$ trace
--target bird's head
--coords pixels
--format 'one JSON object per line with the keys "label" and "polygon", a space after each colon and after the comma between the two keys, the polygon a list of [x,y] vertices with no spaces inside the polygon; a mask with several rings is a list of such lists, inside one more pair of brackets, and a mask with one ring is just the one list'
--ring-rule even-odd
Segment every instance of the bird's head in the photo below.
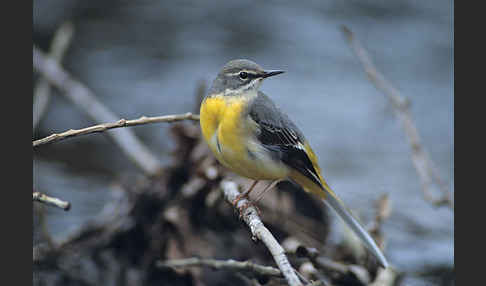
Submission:
{"label": "bird's head", "polygon": [[241,59],[229,61],[218,74],[211,87],[210,94],[214,94],[235,95],[240,94],[243,92],[259,90],[258,89],[261,83],[265,78],[283,73],[285,71],[275,70],[264,70],[257,64],[249,60]]}

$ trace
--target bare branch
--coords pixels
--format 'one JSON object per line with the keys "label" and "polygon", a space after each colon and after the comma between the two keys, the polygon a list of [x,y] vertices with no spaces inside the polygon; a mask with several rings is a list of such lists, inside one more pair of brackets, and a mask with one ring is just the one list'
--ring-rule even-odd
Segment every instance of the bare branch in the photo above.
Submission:
{"label": "bare branch", "polygon": [[343,276],[350,275],[350,274],[360,281],[364,285],[368,285],[370,281],[369,273],[363,266],[352,264],[345,264],[334,261],[326,257],[321,255],[317,249],[300,246],[296,249],[296,253],[298,257],[307,257],[314,266],[318,269],[320,269],[327,273],[331,275],[336,274]]}
{"label": "bare branch", "polygon": [[[386,193],[381,195],[375,203],[375,207],[376,211],[375,219],[370,227],[368,227],[368,232],[375,234],[379,236],[381,235],[381,226],[385,220],[389,218],[390,215],[392,210],[391,201],[389,197],[388,193]],[[375,240],[379,240],[379,238],[375,236]],[[383,249],[383,246],[380,247]]]}
{"label": "bare branch", "polygon": [[60,199],[48,196],[39,192],[33,192],[33,201],[36,201],[60,208],[66,211],[70,210],[71,205],[69,202],[61,200]]}
{"label": "bare branch", "polygon": [[381,249],[385,249],[385,243],[386,243],[384,234],[382,231],[382,225],[385,220],[390,216],[392,210],[391,201],[387,192],[379,197],[375,204],[376,212],[375,219],[372,223],[368,229],[368,231],[373,237]]}
{"label": "bare branch", "polygon": [[278,277],[282,277],[282,274],[280,270],[276,268],[268,266],[264,266],[248,261],[240,262],[242,261],[236,261],[232,259],[228,260],[203,259],[201,258],[193,257],[193,258],[182,259],[178,259],[163,261],[158,261],[157,264],[158,267],[181,267],[204,266],[208,266],[215,269],[223,269],[241,271],[247,271],[262,275],[269,276]]}
{"label": "bare branch", "polygon": [[199,116],[191,113],[186,113],[184,114],[171,115],[152,117],[147,117],[143,116],[138,119],[130,120],[121,119],[115,122],[96,125],[81,129],[75,130],[71,129],[62,133],[56,134],[56,133],[38,140],[33,141],[33,147],[62,140],[71,137],[98,132],[103,132],[110,129],[132,126],[147,124],[151,123],[170,122],[180,121],[185,120],[199,120]]}
{"label": "bare branch", "polygon": [[[423,146],[417,129],[412,118],[409,108],[410,103],[408,99],[401,96],[399,91],[377,70],[367,52],[356,38],[351,30],[343,25],[342,30],[351,47],[363,66],[369,80],[374,84],[377,89],[382,91],[389,100],[394,110],[396,115],[402,123],[405,133],[408,138],[412,153],[412,160],[420,178],[425,199],[436,206],[448,205],[453,210],[454,208],[450,193],[447,187],[440,178],[434,165],[430,158],[428,153]],[[443,194],[442,198],[434,199],[430,191],[431,185],[435,182]]]}
{"label": "bare branch", "polygon": [[336,272],[342,274],[346,274],[349,270],[349,266],[332,260],[324,256],[320,256],[320,252],[316,249],[302,246],[298,246],[295,252],[298,257],[305,257],[309,259],[316,267],[328,271]]}
{"label": "bare branch", "polygon": [[[72,23],[66,22],[57,30],[53,38],[50,49],[49,56],[59,63],[61,63],[63,57],[71,41],[74,31]],[[51,92],[50,86],[47,80],[41,77],[38,82],[34,89],[33,112],[33,129],[35,129],[41,118],[47,109]]]}
{"label": "bare branch", "polygon": [[[47,79],[53,85],[62,91],[64,95],[96,122],[113,122],[117,121],[119,117],[101,103],[96,97],[92,91],[79,82],[72,78],[72,76],[62,69],[54,59],[47,57],[37,48],[33,46],[33,65],[34,69]],[[108,133],[112,138],[131,160],[146,173],[150,175],[154,175],[158,173],[161,168],[161,164],[157,158],[135,135],[132,130],[124,128],[115,133]]]}
{"label": "bare branch", "polygon": [[[281,271],[286,279],[289,285],[293,286],[296,285],[302,285],[293,268],[288,260],[282,247],[267,228],[266,228],[261,220],[255,207],[251,206],[246,207],[240,215],[248,226],[253,236],[252,239],[256,240],[257,239],[263,242],[272,255],[278,267]],[[229,181],[222,181],[221,186],[225,199],[231,204],[240,193],[236,183]],[[247,199],[240,199],[236,207],[238,208],[250,203]]]}

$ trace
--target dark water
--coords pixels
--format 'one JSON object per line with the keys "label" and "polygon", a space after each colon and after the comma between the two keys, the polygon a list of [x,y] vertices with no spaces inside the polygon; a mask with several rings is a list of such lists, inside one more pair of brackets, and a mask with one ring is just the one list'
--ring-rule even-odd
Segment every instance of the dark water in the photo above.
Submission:
{"label": "dark water", "polygon": [[[94,90],[100,100],[123,118],[132,119],[142,115],[151,116],[194,111],[196,83],[200,80],[210,82],[223,64],[234,58],[249,58],[268,69],[282,69],[288,72],[264,83],[262,89],[280,105],[303,131],[318,155],[324,176],[344,201],[367,221],[373,214],[373,203],[382,193],[389,193],[393,208],[391,218],[383,225],[388,242],[386,252],[391,264],[404,271],[417,272],[428,266],[454,267],[454,216],[450,209],[433,207],[423,199],[418,178],[410,157],[410,150],[402,128],[385,98],[367,79],[359,63],[338,28],[341,24],[347,25],[368,50],[376,65],[386,76],[412,103],[411,110],[424,143],[442,176],[453,191],[453,1],[372,1],[273,1],[217,2],[181,1],[166,3],[155,1],[34,1],[34,42],[43,47],[47,46],[50,35],[64,19],[75,19],[75,37],[65,60],[65,67]],[[117,176],[138,171],[106,136],[91,135],[40,148],[34,154],[34,183],[39,188],[68,199],[75,206],[69,215],[60,216],[50,209],[51,231],[61,238],[100,211]],[[57,131],[88,126],[93,123],[63,98],[56,96],[52,101],[47,114],[34,134],[35,139]],[[132,128],[164,163],[172,146],[165,125],[157,124]],[[425,281],[411,277],[406,282],[415,285],[428,285]],[[338,239],[342,231],[336,230],[334,234]]]}

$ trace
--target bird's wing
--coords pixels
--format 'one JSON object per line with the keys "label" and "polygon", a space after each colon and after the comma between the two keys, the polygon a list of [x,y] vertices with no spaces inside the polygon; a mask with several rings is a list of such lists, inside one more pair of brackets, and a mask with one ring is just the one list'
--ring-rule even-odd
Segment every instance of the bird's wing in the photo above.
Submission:
{"label": "bird's wing", "polygon": [[322,188],[322,183],[319,168],[314,154],[302,133],[294,123],[283,113],[276,106],[271,99],[261,92],[259,92],[257,97],[253,100],[248,110],[248,114],[252,120],[258,124],[257,138],[265,148],[267,148],[276,159],[280,160],[288,166],[299,172]]}

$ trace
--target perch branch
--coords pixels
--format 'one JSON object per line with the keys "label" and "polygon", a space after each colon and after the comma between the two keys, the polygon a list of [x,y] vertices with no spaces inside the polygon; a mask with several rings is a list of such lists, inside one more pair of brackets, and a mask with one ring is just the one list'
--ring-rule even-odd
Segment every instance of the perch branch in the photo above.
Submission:
{"label": "perch branch", "polygon": [[[302,285],[293,268],[288,260],[282,247],[267,228],[266,228],[261,220],[255,207],[250,206],[243,210],[241,214],[240,214],[244,221],[248,226],[253,236],[252,239],[256,240],[257,239],[263,242],[272,255],[278,267],[287,281],[289,285],[293,286],[296,285]],[[221,186],[225,199],[231,204],[240,193],[236,184],[236,183],[229,181],[222,181]],[[247,199],[240,199],[236,207],[239,208],[250,203]]]}
{"label": "perch branch", "polygon": [[264,266],[248,261],[244,261],[244,262],[232,260],[233,259],[227,260],[205,259],[194,257],[193,258],[181,259],[177,259],[165,261],[158,261],[157,266],[160,267],[180,267],[203,266],[207,266],[216,269],[226,269],[240,271],[247,271],[262,275],[269,276],[278,277],[282,277],[282,274],[280,270],[276,268],[268,266]]}
{"label": "perch branch", "polygon": [[66,211],[70,210],[71,205],[69,202],[61,200],[60,199],[48,196],[39,192],[33,192],[33,201],[36,201],[60,208]]}
{"label": "perch branch", "polygon": [[[91,90],[73,78],[73,77],[60,67],[58,63],[53,59],[44,55],[38,48],[33,47],[33,68],[48,80],[50,84],[56,87],[62,91],[64,95],[96,122],[113,122],[117,121],[119,117],[106,107],[99,101]],[[112,138],[131,160],[146,173],[150,175],[154,175],[158,173],[161,168],[161,164],[155,155],[153,155],[150,151],[135,135],[132,130],[124,128],[115,133],[110,132],[108,133]]]}
{"label": "perch branch", "polygon": [[72,129],[61,133],[55,134],[33,141],[33,147],[62,140],[71,137],[98,132],[103,132],[110,129],[154,123],[165,122],[172,122],[184,120],[199,120],[199,116],[191,113],[186,113],[184,114],[171,115],[152,117],[147,117],[143,116],[138,119],[130,120],[121,119],[115,122],[96,125],[81,129],[74,130]]}
{"label": "perch branch", "polygon": [[[426,200],[437,206],[447,205],[452,209],[454,208],[450,193],[447,187],[438,174],[436,168],[430,158],[428,153],[423,146],[417,129],[412,118],[409,108],[410,103],[408,99],[400,95],[400,93],[376,68],[367,52],[356,38],[351,30],[343,25],[342,30],[352,49],[364,68],[369,80],[374,84],[377,89],[382,91],[389,100],[394,110],[396,115],[402,123],[405,133],[408,138],[412,153],[412,160],[416,170],[421,180],[422,188]],[[441,198],[436,199],[432,197],[430,187],[435,182],[443,194]]]}
{"label": "perch branch", "polygon": [[[71,41],[73,34],[74,30],[73,26],[70,22],[66,22],[57,30],[53,38],[50,49],[49,56],[53,59],[60,64],[69,45]],[[51,93],[49,82],[45,79],[42,76],[37,83],[34,90],[33,109],[33,129],[35,129],[41,118],[47,109]]]}

